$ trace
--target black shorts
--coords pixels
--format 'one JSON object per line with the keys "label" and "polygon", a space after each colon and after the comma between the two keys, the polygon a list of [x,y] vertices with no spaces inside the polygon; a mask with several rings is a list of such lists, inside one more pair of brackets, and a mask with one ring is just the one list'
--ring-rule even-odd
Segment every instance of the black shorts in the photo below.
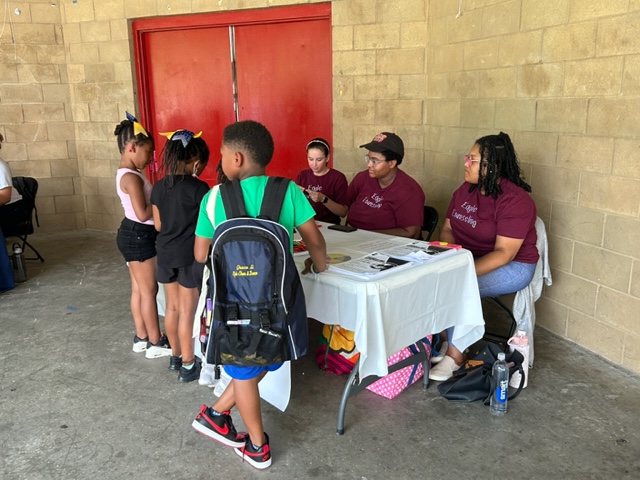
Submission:
{"label": "black shorts", "polygon": [[156,257],[156,250],[155,245],[157,233],[154,226],[137,222],[124,218],[118,230],[116,239],[118,248],[127,262],[134,261],[142,262],[148,259]]}
{"label": "black shorts", "polygon": [[200,288],[201,284],[204,264],[193,261],[195,262],[191,265],[173,268],[171,267],[157,266],[156,271],[156,279],[158,283],[166,284],[177,281],[180,286],[187,288]]}

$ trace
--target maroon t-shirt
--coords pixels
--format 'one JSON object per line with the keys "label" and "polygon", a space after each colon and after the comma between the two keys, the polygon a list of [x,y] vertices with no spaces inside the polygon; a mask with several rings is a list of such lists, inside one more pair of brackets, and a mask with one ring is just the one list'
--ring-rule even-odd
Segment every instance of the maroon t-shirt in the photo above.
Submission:
{"label": "maroon t-shirt", "polygon": [[377,179],[369,177],[367,170],[358,173],[353,179],[347,191],[347,196],[349,208],[347,218],[348,223],[354,227],[366,230],[380,230],[396,228],[405,228],[411,226],[422,225],[425,196],[421,186],[412,178],[402,170],[398,170],[393,182],[385,188],[381,187]]}
{"label": "maroon t-shirt", "polygon": [[536,233],[535,229],[536,211],[535,204],[529,193],[509,180],[502,178],[499,184],[503,192],[495,200],[492,196],[481,194],[477,188],[469,192],[470,183],[465,182],[454,192],[445,217],[450,220],[453,235],[456,243],[471,251],[474,257],[480,257],[494,250],[495,240],[497,235],[525,240],[513,260],[525,263],[536,263],[538,259],[538,252],[536,246]]}
{"label": "maroon t-shirt", "polygon": [[[346,205],[347,181],[345,175],[335,169],[331,169],[325,174],[321,176],[315,176],[313,172],[310,168],[302,171],[297,175],[295,183],[309,190],[321,192],[332,200],[342,205]],[[307,197],[311,205],[314,209],[316,213],[315,218],[316,220],[335,224],[340,223],[340,217],[331,212],[325,205],[319,202],[315,202]]]}

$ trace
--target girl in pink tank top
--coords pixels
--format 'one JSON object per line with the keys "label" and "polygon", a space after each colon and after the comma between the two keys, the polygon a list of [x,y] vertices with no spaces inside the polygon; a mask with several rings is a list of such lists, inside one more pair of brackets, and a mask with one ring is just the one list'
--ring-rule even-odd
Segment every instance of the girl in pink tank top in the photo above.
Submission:
{"label": "girl in pink tank top", "polygon": [[133,341],[133,351],[137,353],[144,352],[147,358],[152,358],[171,355],[171,350],[166,337],[160,330],[156,303],[157,285],[155,276],[156,272],[156,260],[155,239],[157,234],[153,225],[152,208],[150,201],[151,184],[141,172],[151,161],[154,149],[154,140],[134,117],[127,112],[127,118],[117,125],[114,132],[116,136],[121,157],[116,177],[116,190],[121,200],[125,215],[116,236],[118,247],[128,265],[132,288],[130,305],[135,329],[135,335]]}

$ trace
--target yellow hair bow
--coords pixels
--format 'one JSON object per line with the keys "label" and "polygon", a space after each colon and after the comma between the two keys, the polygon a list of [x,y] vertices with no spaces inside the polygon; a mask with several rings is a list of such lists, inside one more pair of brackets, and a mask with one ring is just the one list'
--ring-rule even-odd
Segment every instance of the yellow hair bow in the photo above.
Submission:
{"label": "yellow hair bow", "polygon": [[141,134],[146,137],[150,137],[148,133],[145,129],[138,121],[135,116],[131,115],[129,112],[125,112],[127,120],[131,121],[133,124],[134,135],[136,136],[140,134]]}

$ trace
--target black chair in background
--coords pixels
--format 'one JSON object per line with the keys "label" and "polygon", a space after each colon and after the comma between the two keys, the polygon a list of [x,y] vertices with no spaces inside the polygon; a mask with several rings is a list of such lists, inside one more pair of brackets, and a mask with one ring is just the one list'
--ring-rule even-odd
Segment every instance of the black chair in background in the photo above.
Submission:
{"label": "black chair in background", "polygon": [[[39,226],[39,224],[35,202],[38,189],[38,183],[35,178],[18,176],[12,178],[13,187],[22,195],[22,200],[3,207],[3,215],[1,221],[1,225],[3,234],[6,238],[11,236],[20,238],[22,243],[21,247],[24,253],[26,245],[37,255],[34,257],[24,257],[28,260],[39,260],[44,263],[44,259],[40,254],[28,241],[28,236],[34,232],[34,228],[33,219],[35,214],[36,225]],[[6,207],[14,207],[9,209]]]}
{"label": "black chair in background", "polygon": [[424,215],[423,224],[421,229],[423,233],[425,241],[429,241],[437,225],[439,218],[438,211],[434,207],[430,206],[424,206]]}

